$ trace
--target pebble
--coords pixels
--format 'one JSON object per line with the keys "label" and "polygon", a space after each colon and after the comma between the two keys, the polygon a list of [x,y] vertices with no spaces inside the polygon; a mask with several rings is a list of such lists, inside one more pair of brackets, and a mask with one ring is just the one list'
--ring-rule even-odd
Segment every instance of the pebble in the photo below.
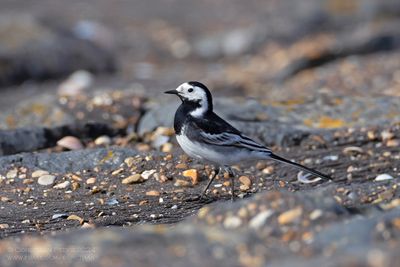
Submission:
{"label": "pebble", "polygon": [[139,174],[136,174],[132,175],[122,180],[122,184],[127,184],[138,183],[143,182],[143,179],[141,175]]}
{"label": "pebble", "polygon": [[108,200],[107,199],[106,204],[112,206],[120,203],[118,201],[116,198],[112,198]]}
{"label": "pebble", "polygon": [[343,153],[345,154],[356,153],[360,153],[360,154],[364,152],[364,151],[361,147],[351,146],[349,147],[347,147],[343,149]]}
{"label": "pebble", "polygon": [[223,223],[224,227],[228,229],[233,229],[237,228],[242,224],[242,220],[238,217],[234,216],[230,216],[226,218],[225,219]]}
{"label": "pebble", "polygon": [[160,194],[160,192],[153,190],[146,192],[146,196],[159,196]]}
{"label": "pebble", "polygon": [[328,155],[330,156],[326,156],[322,159],[325,161],[336,161],[340,158],[339,157],[338,155]]}
{"label": "pebble", "polygon": [[125,170],[122,168],[120,168],[115,170],[110,174],[114,176],[119,174],[123,172]]}
{"label": "pebble", "polygon": [[16,178],[18,173],[17,169],[13,169],[13,170],[8,171],[6,175],[6,178],[11,179]]}
{"label": "pebble", "polygon": [[297,207],[297,208],[292,209],[282,213],[283,214],[279,215],[278,220],[279,224],[288,224],[294,221],[299,218],[302,214],[302,209],[301,207]]}
{"label": "pebble", "polygon": [[70,181],[65,181],[63,182],[58,184],[54,186],[53,187],[53,188],[58,189],[63,189],[67,188],[70,184]]}
{"label": "pebble", "polygon": [[55,219],[67,217],[67,214],[63,213],[58,213],[60,214],[53,214],[52,219]]}
{"label": "pebble", "polygon": [[227,187],[231,186],[231,182],[229,181],[225,181],[224,183],[223,181],[223,186]]}
{"label": "pebble", "polygon": [[68,215],[67,220],[75,220],[79,221],[80,224],[83,224],[84,220],[80,217],[76,215],[75,216],[74,214],[69,216]]}
{"label": "pebble", "polygon": [[165,127],[159,126],[161,127],[157,127],[157,128],[154,132],[154,134],[169,136],[173,136],[175,133],[174,128],[169,127]]}
{"label": "pebble", "polygon": [[243,185],[247,186],[249,188],[251,187],[252,183],[249,177],[247,176],[240,176],[239,179],[240,183]]}
{"label": "pebble", "polygon": [[176,165],[175,168],[180,169],[187,169],[187,165],[184,163],[180,163]]}
{"label": "pebble", "polygon": [[41,176],[49,174],[49,172],[44,170],[37,170],[33,172],[31,176],[33,177],[31,178],[37,178]]}
{"label": "pebble", "polygon": [[91,73],[84,70],[78,70],[71,74],[68,78],[68,79],[61,83],[58,89],[58,93],[61,95],[68,96],[80,94],[80,93],[88,88],[92,85],[93,81],[93,76]]}
{"label": "pebble", "polygon": [[174,186],[176,186],[187,187],[191,185],[191,183],[185,180],[177,179],[174,184]]}
{"label": "pebble", "polygon": [[129,168],[133,166],[135,161],[136,160],[132,157],[129,157],[125,159],[124,162]]}
{"label": "pebble", "polygon": [[273,166],[270,166],[265,168],[262,170],[263,175],[264,174],[272,174],[274,171],[274,167]]}
{"label": "pebble", "polygon": [[155,148],[159,148],[160,147],[169,141],[169,137],[167,136],[161,135],[157,135],[152,142],[152,146]]}
{"label": "pebble", "polygon": [[77,138],[73,136],[66,136],[57,141],[57,145],[70,150],[76,150],[83,149],[84,147],[80,140]]}
{"label": "pebble", "polygon": [[75,181],[79,181],[77,182],[82,181],[82,178],[79,176],[75,174],[72,174],[71,179]]}
{"label": "pebble", "polygon": [[52,185],[54,182],[56,177],[54,175],[46,174],[47,175],[43,175],[38,178],[38,184],[45,186],[50,185]]}
{"label": "pebble", "polygon": [[94,184],[96,182],[96,178],[92,177],[90,179],[89,177],[86,181],[86,184]]}
{"label": "pebble", "polygon": [[83,222],[85,223],[83,223],[81,228],[95,228],[95,225],[91,223]]}
{"label": "pebble", "polygon": [[313,211],[312,211],[309,216],[310,220],[315,220],[321,217],[323,214],[322,210],[318,209],[317,209]]}
{"label": "pebble", "polygon": [[165,153],[168,153],[172,151],[173,147],[172,143],[166,142],[168,143],[163,144],[161,148],[161,151]]}
{"label": "pebble", "polygon": [[391,139],[393,140],[389,140],[386,142],[386,146],[389,147],[396,147],[400,146],[400,141],[396,139]]}
{"label": "pebble", "polygon": [[154,169],[150,170],[147,170],[142,173],[141,176],[144,180],[147,180],[157,171]]}
{"label": "pebble", "polygon": [[375,179],[375,181],[381,181],[394,179],[393,178],[391,175],[387,174],[382,174],[378,175]]}
{"label": "pebble", "polygon": [[30,184],[34,183],[34,180],[32,179],[24,179],[23,182],[23,184]]}
{"label": "pebble", "polygon": [[183,170],[182,174],[184,177],[188,177],[190,178],[193,185],[199,184],[198,183],[198,177],[199,179],[198,171],[195,169],[189,169],[184,171]]}
{"label": "pebble", "polygon": [[243,192],[245,192],[249,190],[251,188],[248,186],[243,184],[241,185],[240,185],[239,189]]}
{"label": "pebble", "polygon": [[111,138],[108,136],[103,135],[105,136],[101,136],[97,138],[96,138],[94,142],[95,144],[100,146],[101,145],[110,145],[111,143]]}
{"label": "pebble", "polygon": [[2,196],[1,198],[0,196],[0,201],[3,202],[11,202],[11,199],[7,197]]}
{"label": "pebble", "polygon": [[73,182],[72,185],[72,190],[75,191],[80,188],[80,184],[77,182]]}
{"label": "pebble", "polygon": [[394,136],[394,134],[392,132],[388,131],[384,130],[386,131],[382,131],[381,134],[382,141],[383,140],[389,140],[393,138]]}
{"label": "pebble", "polygon": [[262,226],[264,225],[267,220],[274,212],[271,210],[266,210],[259,213],[255,216],[249,221],[249,227],[251,228],[258,229]]}
{"label": "pebble", "polygon": [[167,176],[163,174],[161,175],[157,173],[155,173],[154,176],[158,182],[163,183],[167,181],[168,181],[168,177]]}
{"label": "pebble", "polygon": [[9,228],[9,225],[5,223],[1,224],[0,225],[0,229],[4,229]]}

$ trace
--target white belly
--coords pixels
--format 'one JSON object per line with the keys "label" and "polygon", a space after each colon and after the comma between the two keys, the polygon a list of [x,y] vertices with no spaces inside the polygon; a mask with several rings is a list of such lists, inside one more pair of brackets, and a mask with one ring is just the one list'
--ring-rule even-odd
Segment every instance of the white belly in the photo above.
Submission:
{"label": "white belly", "polygon": [[246,150],[239,149],[230,147],[219,147],[216,151],[215,147],[205,144],[201,145],[197,142],[193,142],[184,135],[177,135],[176,137],[179,144],[186,154],[187,154],[191,157],[205,161],[209,161],[218,165],[232,165],[243,161],[259,159],[261,157]]}

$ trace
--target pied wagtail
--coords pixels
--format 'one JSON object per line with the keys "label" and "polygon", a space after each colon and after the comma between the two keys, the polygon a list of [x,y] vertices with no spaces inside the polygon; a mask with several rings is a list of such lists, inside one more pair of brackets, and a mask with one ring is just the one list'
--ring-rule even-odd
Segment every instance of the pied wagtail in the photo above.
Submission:
{"label": "pied wagtail", "polygon": [[167,94],[175,94],[181,99],[182,103],[176,111],[174,121],[174,127],[178,143],[188,156],[204,161],[211,162],[216,168],[214,174],[208,183],[202,194],[203,197],[214,179],[222,169],[227,171],[231,179],[231,197],[234,198],[234,173],[230,166],[244,161],[272,159],[295,167],[325,179],[331,180],[330,177],[322,173],[286,159],[274,154],[271,150],[247,137],[213,112],[213,108],[212,95],[206,86],[199,82],[192,81],[181,84],[177,89],[164,92]]}

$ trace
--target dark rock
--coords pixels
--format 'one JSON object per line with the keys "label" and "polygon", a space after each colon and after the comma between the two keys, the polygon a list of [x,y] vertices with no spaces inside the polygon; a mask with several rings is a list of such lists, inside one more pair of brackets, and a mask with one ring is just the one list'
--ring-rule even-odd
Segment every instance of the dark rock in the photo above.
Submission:
{"label": "dark rock", "polygon": [[0,86],[4,86],[14,84],[19,84],[25,81],[30,80],[42,81],[49,79],[62,78],[76,70],[83,69],[94,73],[107,72],[113,72],[116,68],[116,63],[113,53],[108,49],[91,40],[83,38],[67,28],[57,27],[49,21],[43,21],[31,15],[3,15],[0,16],[0,48]]}
{"label": "dark rock", "polygon": [[21,154],[10,156],[0,157],[0,170],[4,171],[8,167],[13,164],[18,164],[33,169],[45,169],[51,172],[57,172],[64,173],[88,169],[92,169],[100,163],[109,153],[109,151],[112,151],[112,156],[109,161],[104,161],[104,168],[113,168],[121,164],[126,157],[127,157],[139,154],[132,149],[115,148],[111,150],[103,149],[88,149],[76,151],[49,154],[47,153],[33,153]]}
{"label": "dark rock", "polygon": [[[395,23],[395,25],[388,25],[389,29],[386,27],[382,27],[380,31],[376,30],[372,33],[365,34],[365,28],[359,29],[355,31],[352,31],[340,39],[330,48],[316,56],[300,58],[291,63],[278,75],[277,80],[282,82],[303,70],[314,68],[338,59],[354,55],[363,55],[375,53],[384,52],[400,49],[400,23]],[[359,31],[362,34],[358,34]]]}
{"label": "dark rock", "polygon": [[29,152],[55,146],[58,140],[65,136],[74,136],[80,139],[86,139],[88,138],[93,139],[102,135],[114,136],[122,132],[112,128],[105,124],[87,123],[88,124],[76,125],[67,125],[51,128],[21,128],[13,130],[0,130],[0,155],[8,155],[23,152]]}

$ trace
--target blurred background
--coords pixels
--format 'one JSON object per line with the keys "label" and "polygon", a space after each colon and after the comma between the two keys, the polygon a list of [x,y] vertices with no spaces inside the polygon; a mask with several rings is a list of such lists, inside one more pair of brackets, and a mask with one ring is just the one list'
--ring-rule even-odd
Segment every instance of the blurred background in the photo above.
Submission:
{"label": "blurred background", "polygon": [[[15,239],[0,240],[0,266],[63,266],[79,264],[83,266],[148,266],[203,266],[325,266],[400,266],[400,198],[400,0],[0,0],[0,239],[13,235]],[[235,184],[238,196],[247,198],[231,204],[222,200],[229,199],[230,183],[221,176],[206,199],[197,198],[211,173],[212,167],[185,157],[175,141],[171,122],[180,100],[162,93],[190,80],[197,80],[206,84],[215,95],[215,111],[248,136],[270,147],[278,154],[332,176],[333,182],[309,180],[294,169],[270,162],[259,162],[237,167],[241,176]],[[70,228],[97,228],[101,229],[61,233]],[[24,237],[28,232],[44,237]],[[185,223],[173,224],[188,217]],[[164,224],[155,227],[141,224]]]}
{"label": "blurred background", "polygon": [[[172,88],[187,80],[198,80],[207,83],[218,96],[243,96],[260,99],[265,104],[290,106],[320,99],[332,102],[328,110],[333,110],[348,97],[364,97],[363,104],[378,97],[400,97],[400,1],[396,0],[232,0],[151,0],[147,1],[127,0],[78,0],[63,1],[59,0],[1,0],[0,5],[0,111],[9,111],[28,99],[39,98],[46,101],[48,95],[65,94],[70,95],[82,90],[105,90],[128,89],[145,96],[163,101],[160,91]],[[1,128],[12,128],[20,125],[8,117],[1,123]],[[342,122],[335,120],[324,120],[318,126],[341,126]],[[382,109],[393,106],[385,100]]]}

